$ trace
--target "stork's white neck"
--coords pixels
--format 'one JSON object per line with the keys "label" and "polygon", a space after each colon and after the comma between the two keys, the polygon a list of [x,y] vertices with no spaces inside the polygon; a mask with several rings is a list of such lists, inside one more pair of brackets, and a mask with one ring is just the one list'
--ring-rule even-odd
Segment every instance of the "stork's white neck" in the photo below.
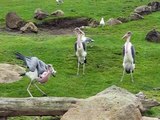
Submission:
{"label": "stork's white neck", "polygon": [[77,44],[80,49],[82,47],[81,43],[82,44],[81,38],[82,40],[82,35],[78,34],[77,39]]}
{"label": "stork's white neck", "polygon": [[130,40],[131,36],[129,36],[128,38],[127,36],[126,45],[126,49],[125,47],[126,51],[125,50],[126,54],[128,53],[130,46]]}
{"label": "stork's white neck", "polygon": [[129,36],[126,41],[126,42],[130,42],[130,40],[131,36]]}

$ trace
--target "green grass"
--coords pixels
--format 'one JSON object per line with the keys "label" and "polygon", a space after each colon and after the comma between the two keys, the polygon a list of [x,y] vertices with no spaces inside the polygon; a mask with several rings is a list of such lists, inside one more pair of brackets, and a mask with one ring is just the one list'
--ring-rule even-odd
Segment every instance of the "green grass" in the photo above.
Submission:
{"label": "green grass", "polygon": [[[76,37],[73,35],[66,35],[58,36],[46,34],[20,34],[1,32],[0,37],[0,63],[7,63],[23,65],[20,61],[15,59],[14,52],[18,51],[28,56],[36,56],[44,61],[53,65],[57,71],[57,76],[54,78],[50,78],[48,82],[44,85],[39,85],[41,89],[47,92],[48,96],[62,96],[82,98],[90,97],[112,85],[116,85],[120,87],[124,88],[133,93],[136,93],[142,90],[149,98],[154,98],[160,101],[160,91],[153,91],[153,88],[160,87],[160,82],[159,78],[160,72],[160,44],[150,43],[145,40],[145,36],[150,29],[157,28],[160,32],[160,16],[158,12],[145,16],[145,20],[134,21],[111,27],[107,26],[103,28],[100,27],[87,29],[85,31],[87,36],[92,37],[95,41],[92,47],[88,47],[88,54],[87,56],[88,62],[86,66],[86,74],[77,76],[76,73],[76,59],[73,47]],[[146,4],[151,0],[145,0],[141,3],[140,0],[131,0],[125,4],[124,4],[126,0],[74,0],[75,2],[71,0],[65,0],[65,3],[59,6],[56,5],[54,0],[45,0],[45,2],[38,0],[0,0],[0,23],[3,27],[5,22],[4,19],[8,11],[15,11],[23,18],[28,21],[33,20],[33,13],[36,8],[42,8],[50,13],[57,9],[61,9],[65,12],[65,16],[86,16],[98,20],[103,16],[106,20],[111,17],[128,16],[136,6]],[[120,81],[122,74],[122,49],[124,42],[121,38],[127,31],[132,31],[133,35],[131,40],[135,47],[136,51],[136,68],[134,74],[135,83],[132,83],[129,75],[126,75],[122,84]],[[23,79],[14,83],[6,84],[0,84],[0,94],[1,97],[30,97],[26,90],[29,81],[27,77],[24,77]],[[160,108],[157,107],[151,110],[147,114],[150,116],[160,117]],[[41,94],[33,87],[30,89],[34,96],[41,96]]]}

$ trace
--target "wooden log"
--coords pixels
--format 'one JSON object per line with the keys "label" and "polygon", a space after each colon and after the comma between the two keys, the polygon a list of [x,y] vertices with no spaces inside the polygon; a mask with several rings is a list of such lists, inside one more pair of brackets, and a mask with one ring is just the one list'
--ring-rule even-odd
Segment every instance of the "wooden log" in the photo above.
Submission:
{"label": "wooden log", "polygon": [[63,115],[69,108],[73,107],[76,102],[83,100],[81,99],[72,98],[62,97],[41,97],[37,98],[36,97],[32,98],[0,98],[0,114],[1,118],[3,117],[20,116],[48,116],[59,115]]}

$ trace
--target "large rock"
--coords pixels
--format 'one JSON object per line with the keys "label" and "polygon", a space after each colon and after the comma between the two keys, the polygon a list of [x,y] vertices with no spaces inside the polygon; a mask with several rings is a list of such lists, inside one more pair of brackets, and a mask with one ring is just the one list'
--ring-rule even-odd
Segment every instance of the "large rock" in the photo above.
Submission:
{"label": "large rock", "polygon": [[155,30],[154,28],[153,30],[152,30],[149,32],[147,34],[145,38],[146,40],[152,42],[157,42],[155,43],[160,42],[160,32]]}
{"label": "large rock", "polygon": [[39,8],[37,8],[34,12],[34,18],[38,20],[42,20],[48,17],[49,15],[49,14],[43,11]]}
{"label": "large rock", "polygon": [[21,27],[20,30],[22,33],[27,32],[31,32],[38,33],[38,29],[34,23],[33,22],[29,22],[24,25],[26,26]]}
{"label": "large rock", "polygon": [[21,67],[17,65],[5,64],[0,64],[0,83],[9,83],[14,82],[21,79],[22,78],[18,75],[21,73],[24,73],[25,72],[24,68]]}
{"label": "large rock", "polygon": [[152,11],[151,6],[143,5],[141,6],[140,6],[136,8],[135,8],[134,12],[139,14],[142,15],[146,15],[151,13]]}
{"label": "large rock", "polygon": [[150,5],[153,12],[158,11],[160,11],[160,2],[153,1],[155,2],[150,2],[148,5],[149,7]]}
{"label": "large rock", "polygon": [[70,109],[61,119],[62,120],[141,120],[142,118],[140,111],[140,109],[144,109],[142,107],[142,105],[138,98],[134,95],[125,90],[115,86],[113,86],[100,93],[95,96],[89,98],[81,102],[77,103],[75,107]]}
{"label": "large rock", "polygon": [[131,13],[130,18],[130,20],[135,20],[144,19],[144,17],[137,13]]}
{"label": "large rock", "polygon": [[21,18],[14,12],[9,12],[6,16],[6,27],[12,29],[18,29],[22,27],[25,23],[24,19],[23,21],[22,19],[23,18]]}
{"label": "large rock", "polygon": [[121,21],[123,23],[129,22],[129,18],[122,17],[118,17],[117,20]]}
{"label": "large rock", "polygon": [[53,12],[52,11],[51,15],[57,17],[59,17],[64,16],[64,12],[61,10],[57,10]]}
{"label": "large rock", "polygon": [[111,26],[114,25],[121,24],[123,23],[119,20],[112,18],[110,18],[106,23]]}

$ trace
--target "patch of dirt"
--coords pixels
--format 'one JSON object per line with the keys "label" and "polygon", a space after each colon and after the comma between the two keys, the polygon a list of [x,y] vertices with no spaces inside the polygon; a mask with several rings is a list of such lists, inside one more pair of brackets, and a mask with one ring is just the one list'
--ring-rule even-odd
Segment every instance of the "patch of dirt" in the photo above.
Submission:
{"label": "patch of dirt", "polygon": [[1,62],[0,67],[0,83],[11,83],[19,80],[22,78],[18,75],[21,73],[24,73],[25,71],[25,69],[17,65],[13,65],[4,63],[3,65]]}
{"label": "patch of dirt", "polygon": [[40,32],[48,32],[48,33],[57,35],[64,34],[73,34],[73,29],[77,27],[87,26],[94,27],[98,26],[99,23],[96,21],[90,18],[81,17],[79,18],[73,18],[67,17],[65,18],[51,19],[46,21],[40,22],[42,23],[37,23],[36,25],[39,29]]}

